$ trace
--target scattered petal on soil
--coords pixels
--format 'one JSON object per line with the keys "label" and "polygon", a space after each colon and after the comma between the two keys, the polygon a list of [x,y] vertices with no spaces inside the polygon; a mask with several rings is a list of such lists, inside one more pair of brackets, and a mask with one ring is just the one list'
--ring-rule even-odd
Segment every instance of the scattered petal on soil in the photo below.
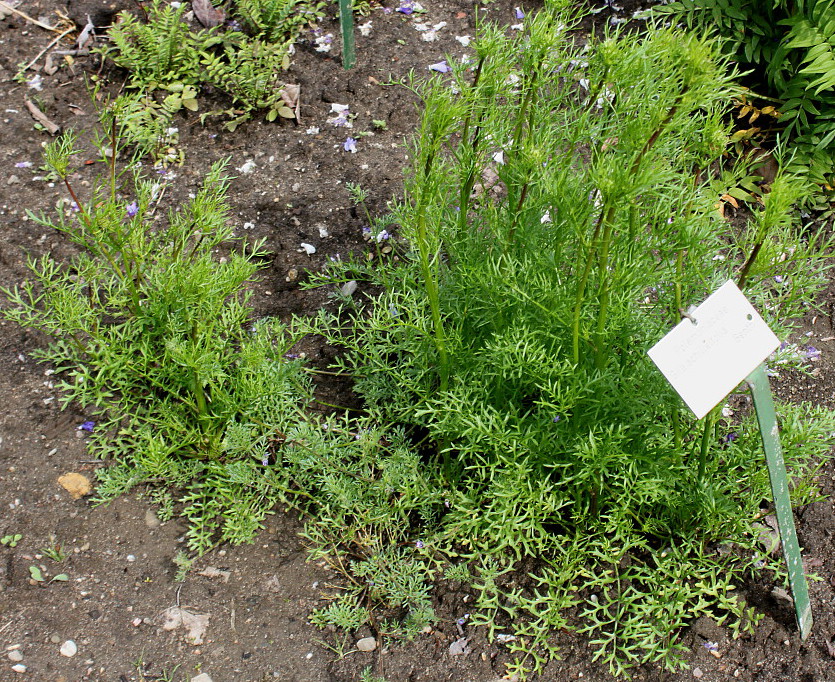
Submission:
{"label": "scattered petal on soil", "polygon": [[371,32],[372,28],[372,21],[369,21],[364,24],[358,26],[359,33],[363,36],[369,36]]}
{"label": "scattered petal on soil", "polygon": [[441,73],[447,73],[451,71],[451,69],[445,60],[434,64],[429,65],[428,69]]}
{"label": "scattered petal on soil", "polygon": [[318,52],[330,52],[332,45],[333,35],[329,33],[315,39],[314,42],[316,46],[315,49]]}
{"label": "scattered petal on soil", "polygon": [[300,245],[302,250],[308,255],[312,255],[316,253],[316,247],[308,243],[301,243]]}
{"label": "scattered petal on soil", "polygon": [[356,144],[357,140],[349,136],[343,144],[343,150],[347,152],[353,153],[357,152]]}
{"label": "scattered petal on soil", "polygon": [[240,167],[238,167],[235,169],[244,174],[248,174],[252,172],[256,165],[253,160],[249,159],[244,162],[244,164]]}
{"label": "scattered petal on soil", "polygon": [[455,36],[455,40],[465,47],[469,46],[472,40],[472,37],[468,35],[462,36]]}

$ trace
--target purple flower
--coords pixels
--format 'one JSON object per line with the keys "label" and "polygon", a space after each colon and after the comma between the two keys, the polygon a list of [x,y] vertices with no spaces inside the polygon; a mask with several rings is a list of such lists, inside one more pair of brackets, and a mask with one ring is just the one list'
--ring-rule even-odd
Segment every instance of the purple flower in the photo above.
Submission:
{"label": "purple flower", "polygon": [[376,241],[379,242],[384,241],[390,239],[391,235],[386,230],[382,230],[376,237]]}
{"label": "purple flower", "polygon": [[262,466],[267,467],[269,464],[269,459],[268,455],[264,454],[266,455],[262,456],[261,462]]}
{"label": "purple flower", "polygon": [[521,8],[517,7],[515,9],[515,18],[518,20],[525,19],[525,14],[524,12]]}
{"label": "purple flower", "polygon": [[75,201],[71,201],[70,203],[70,207],[73,212],[77,212],[81,211],[79,206]]}
{"label": "purple flower", "polygon": [[356,146],[357,140],[349,136],[343,144],[343,150],[347,152],[354,153],[357,151]]}
{"label": "purple flower", "polygon": [[139,207],[136,201],[132,201],[126,208],[127,217],[131,218],[135,217],[139,212]]}
{"label": "purple flower", "polygon": [[364,237],[370,237],[372,231],[370,227],[364,226],[366,227],[362,227],[362,232]]}
{"label": "purple flower", "polygon": [[416,549],[423,549],[425,546],[424,542],[420,540],[415,541],[415,545]]}
{"label": "purple flower", "polygon": [[552,420],[554,423],[558,423],[561,420],[561,416],[559,415],[555,416]]}
{"label": "purple flower", "polygon": [[395,11],[402,13],[406,15],[411,15],[414,11],[414,6],[412,0],[401,0],[400,5]]}
{"label": "purple flower", "polygon": [[447,73],[451,71],[451,69],[445,60],[434,64],[429,65],[428,69],[441,73]]}
{"label": "purple flower", "polygon": [[709,651],[714,652],[718,652],[718,644],[715,642],[710,641],[706,641],[701,645]]}
{"label": "purple flower", "polygon": [[85,431],[89,433],[93,432],[95,425],[95,421],[86,421],[77,427],[78,431],[79,430]]}
{"label": "purple flower", "polygon": [[807,346],[805,355],[808,360],[814,360],[820,357],[821,351],[813,346],[809,345],[811,346]]}
{"label": "purple flower", "polygon": [[775,282],[779,284],[784,282],[784,277],[781,275],[775,275],[773,278]]}
{"label": "purple flower", "polygon": [[15,163],[15,167],[18,168],[28,168],[34,165],[30,162],[28,161],[25,161],[21,162]]}
{"label": "purple flower", "polygon": [[734,441],[738,438],[738,434],[735,432],[729,432],[729,433],[725,435],[722,439],[723,444],[724,443],[730,443]]}

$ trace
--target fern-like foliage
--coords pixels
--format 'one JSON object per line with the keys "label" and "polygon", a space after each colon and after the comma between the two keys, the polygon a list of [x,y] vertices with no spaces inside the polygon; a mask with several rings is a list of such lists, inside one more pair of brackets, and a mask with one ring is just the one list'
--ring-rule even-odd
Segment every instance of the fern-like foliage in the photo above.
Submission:
{"label": "fern-like foliage", "polygon": [[236,13],[251,34],[269,42],[281,42],[292,41],[304,27],[322,18],[325,3],[317,0],[238,0],[236,4]]}
{"label": "fern-like foliage", "polygon": [[193,32],[183,18],[188,5],[183,3],[176,7],[164,3],[159,0],[154,0],[148,7],[148,22],[144,23],[128,12],[121,13],[117,24],[110,29],[111,47],[103,51],[114,63],[131,71],[130,85],[134,87],[162,85],[176,82],[193,84],[199,81],[200,53],[207,43],[214,29]]}
{"label": "fern-like foliage", "polygon": [[714,31],[725,38],[725,51],[752,70],[752,87],[761,94],[780,100],[780,124],[796,151],[795,166],[807,166],[811,179],[820,184],[831,184],[835,158],[835,68],[835,0],[774,0],[768,3],[757,0],[679,0],[654,9],[656,16],[673,16],[691,28]]}

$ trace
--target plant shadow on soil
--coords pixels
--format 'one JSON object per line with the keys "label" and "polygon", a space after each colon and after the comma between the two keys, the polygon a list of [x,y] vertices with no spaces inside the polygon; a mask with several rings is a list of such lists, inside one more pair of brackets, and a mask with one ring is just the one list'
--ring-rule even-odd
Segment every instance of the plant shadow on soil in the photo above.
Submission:
{"label": "plant shadow on soil", "polygon": [[[17,546],[0,546],[0,680],[17,678],[7,653],[17,645],[30,679],[49,681],[187,679],[205,671],[216,682],[280,679],[304,682],[357,680],[367,666],[391,682],[457,680],[488,682],[503,676],[507,650],[471,629],[468,654],[452,657],[448,645],[460,636],[456,621],[467,610],[468,586],[441,580],[435,595],[439,624],[430,632],[407,644],[394,643],[372,653],[352,652],[354,641],[371,631],[352,634],[342,657],[320,642],[339,643],[338,634],[315,629],[306,619],[339,578],[323,565],[307,562],[296,515],[278,509],[253,545],[219,548],[202,557],[184,583],[175,583],[173,558],[182,547],[184,527],[177,520],[160,524],[147,502],[132,495],[94,509],[83,499],[72,499],[56,479],[72,471],[92,478],[97,463],[89,460],[79,425],[90,417],[71,407],[61,413],[48,370],[28,357],[46,339],[0,321],[0,504],[4,505],[0,535],[21,534]],[[265,239],[273,258],[253,292],[257,315],[285,317],[330,305],[325,291],[298,288],[305,269],[321,269],[332,256],[363,252],[362,217],[351,206],[345,182],[357,183],[370,191],[369,209],[377,215],[398,191],[407,152],[401,145],[419,121],[415,100],[406,90],[386,83],[463,50],[453,37],[473,33],[472,6],[463,2],[434,2],[423,21],[448,23],[437,42],[425,42],[404,15],[374,11],[372,35],[358,38],[359,66],[343,72],[338,56],[300,45],[287,78],[301,85],[301,123],[266,124],[254,119],[230,134],[216,121],[202,128],[194,115],[177,121],[186,162],[168,186],[167,201],[182,202],[214,161],[230,155],[232,169],[255,163],[250,173],[238,171],[229,195],[242,236]],[[35,130],[23,100],[31,98],[59,125],[89,132],[97,121],[84,78],[100,68],[96,58],[82,58],[43,78],[43,90],[35,91],[13,80],[20,61],[33,59],[55,36],[15,15],[0,21],[0,77],[3,120],[0,126],[0,216],[0,285],[11,286],[26,278],[26,254],[69,258],[75,250],[59,233],[49,233],[25,217],[25,209],[50,211],[64,192],[35,176],[46,132]],[[741,592],[766,616],[754,635],[732,640],[728,631],[702,618],[683,637],[692,669],[670,674],[648,667],[636,671],[635,680],[690,680],[699,669],[702,680],[813,681],[835,680],[831,641],[835,633],[835,516],[832,505],[835,471],[830,461],[818,476],[826,499],[797,511],[798,530],[807,568],[821,578],[809,584],[816,623],[810,640],[801,643],[790,608],[772,595],[772,584],[742,585]],[[835,406],[835,284],[820,299],[822,313],[810,313],[797,337],[823,351],[810,376],[790,375],[774,381],[779,396]],[[550,663],[542,680],[610,680],[581,638],[559,633],[564,660]],[[183,630],[164,630],[163,612],[174,605],[210,617],[201,644],[186,641]],[[332,103],[348,104],[357,117],[352,130],[376,132],[360,139],[356,155],[342,150],[347,131],[326,125]],[[48,0],[23,4],[27,14],[55,21],[59,3]],[[318,388],[325,402],[351,401],[347,385],[324,382]],[[302,348],[313,363],[325,367],[334,351],[311,342]],[[64,572],[69,581],[31,584],[29,566],[39,566],[47,578]],[[513,4],[504,0],[489,5],[490,16],[512,20]],[[77,167],[78,181],[90,183],[101,169],[94,163]],[[93,9],[82,1],[70,6],[70,15],[83,18]],[[72,658],[59,654],[61,644],[71,638],[79,650]],[[58,563],[43,552],[58,545],[67,558]],[[300,243],[315,244],[317,253],[307,256]],[[701,645],[716,641],[719,659]],[[385,130],[373,129],[372,120],[386,120]],[[333,19],[322,27],[337,35]],[[622,2],[627,15],[639,5]]]}

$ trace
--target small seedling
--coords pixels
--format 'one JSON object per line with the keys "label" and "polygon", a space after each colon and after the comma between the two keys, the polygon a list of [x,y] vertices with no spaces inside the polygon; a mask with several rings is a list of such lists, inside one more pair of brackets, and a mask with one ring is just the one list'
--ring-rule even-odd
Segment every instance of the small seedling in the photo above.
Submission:
{"label": "small seedling", "polygon": [[19,542],[22,538],[22,534],[8,534],[1,538],[0,539],[0,544],[13,548],[16,547]]}
{"label": "small seedling", "polygon": [[371,121],[374,127],[378,130],[383,131],[387,130],[387,121],[383,120],[375,120],[377,119]]}
{"label": "small seedling", "polygon": [[49,559],[57,563],[61,563],[67,558],[67,554],[63,550],[61,545],[56,540],[54,535],[50,537],[50,543],[48,547],[41,548],[40,552]]}

